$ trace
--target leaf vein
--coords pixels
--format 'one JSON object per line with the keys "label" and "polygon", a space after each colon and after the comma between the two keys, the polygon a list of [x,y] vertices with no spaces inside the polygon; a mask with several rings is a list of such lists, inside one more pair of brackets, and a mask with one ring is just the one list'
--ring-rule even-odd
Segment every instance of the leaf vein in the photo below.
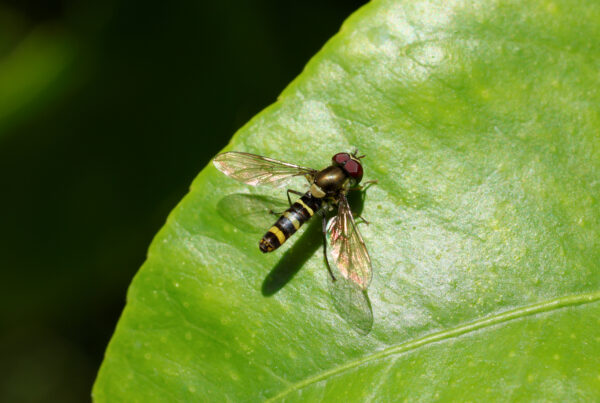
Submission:
{"label": "leaf vein", "polygon": [[401,343],[351,361],[339,366],[326,370],[297,382],[267,400],[269,402],[280,400],[285,396],[293,392],[367,363],[397,354],[401,354],[437,342],[458,337],[482,329],[509,322],[518,319],[564,308],[596,302],[600,300],[600,291],[564,296],[551,300],[525,306],[486,317],[448,329],[430,334],[420,338]]}

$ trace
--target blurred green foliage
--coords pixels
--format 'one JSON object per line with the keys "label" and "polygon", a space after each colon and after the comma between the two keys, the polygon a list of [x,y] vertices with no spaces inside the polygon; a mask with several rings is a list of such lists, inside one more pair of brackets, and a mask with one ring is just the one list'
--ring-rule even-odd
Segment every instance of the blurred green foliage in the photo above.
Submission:
{"label": "blurred green foliage", "polygon": [[168,213],[182,197],[195,176],[218,150],[225,146],[233,132],[264,107],[273,102],[288,82],[299,74],[306,61],[335,33],[344,19],[364,1],[329,1],[281,2],[271,0],[209,2],[129,2],[116,0],[92,3],[49,1],[39,3],[14,1],[0,4],[0,203],[2,233],[0,241],[1,292],[0,297],[0,401],[86,401],[102,355],[124,303],[126,287],[144,259],[147,247]]}

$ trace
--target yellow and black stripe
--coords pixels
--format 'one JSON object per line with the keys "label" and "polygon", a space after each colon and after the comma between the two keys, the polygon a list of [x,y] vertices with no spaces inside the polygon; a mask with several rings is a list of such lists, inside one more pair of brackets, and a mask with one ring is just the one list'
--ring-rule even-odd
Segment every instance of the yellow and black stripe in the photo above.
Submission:
{"label": "yellow and black stripe", "polygon": [[310,191],[305,194],[279,217],[279,218],[263,237],[260,242],[259,247],[262,252],[269,252],[278,248],[320,209],[323,200],[312,196]]}

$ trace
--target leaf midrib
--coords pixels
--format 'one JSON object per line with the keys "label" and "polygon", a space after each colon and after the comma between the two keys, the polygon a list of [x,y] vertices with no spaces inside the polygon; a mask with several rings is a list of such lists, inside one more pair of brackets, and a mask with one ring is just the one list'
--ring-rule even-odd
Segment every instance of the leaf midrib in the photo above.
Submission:
{"label": "leaf midrib", "polygon": [[521,318],[568,307],[592,303],[600,300],[600,290],[589,293],[570,295],[521,307],[486,317],[442,331],[433,333],[417,339],[397,344],[371,354],[355,359],[333,368],[321,372],[292,384],[278,394],[265,401],[272,402],[282,398],[288,394],[320,381],[373,361],[393,355],[413,350],[429,344],[453,338],[485,328],[505,323]]}

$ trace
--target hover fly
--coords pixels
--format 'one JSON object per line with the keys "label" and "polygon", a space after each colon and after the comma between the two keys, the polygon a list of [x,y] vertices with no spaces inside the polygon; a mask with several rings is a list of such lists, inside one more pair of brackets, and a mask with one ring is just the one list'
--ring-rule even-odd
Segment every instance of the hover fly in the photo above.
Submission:
{"label": "hover fly", "polygon": [[[330,265],[327,249],[340,274],[364,290],[369,286],[372,275],[371,261],[364,242],[358,230],[346,196],[349,191],[364,189],[359,185],[363,176],[363,168],[359,160],[365,156],[357,156],[357,152],[351,153],[338,153],[333,156],[331,165],[320,171],[252,154],[240,152],[226,152],[216,156],[213,161],[215,167],[226,175],[243,183],[255,186],[259,185],[284,186],[293,178],[304,177],[308,181],[310,188],[305,194],[288,189],[287,196],[290,207],[284,212],[260,240],[259,247],[263,253],[270,252],[278,248],[315,214],[319,214],[322,219],[322,227],[325,257],[331,277],[336,280]],[[327,212],[337,206],[337,215],[327,222]],[[295,203],[291,202],[290,193],[301,196]]]}

